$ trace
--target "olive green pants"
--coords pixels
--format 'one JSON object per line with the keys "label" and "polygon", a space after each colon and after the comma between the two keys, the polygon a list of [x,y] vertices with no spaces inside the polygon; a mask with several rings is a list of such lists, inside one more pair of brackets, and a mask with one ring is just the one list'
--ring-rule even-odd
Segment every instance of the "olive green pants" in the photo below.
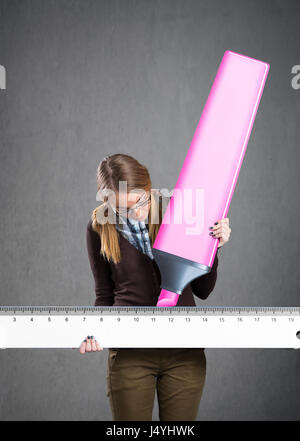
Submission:
{"label": "olive green pants", "polygon": [[159,420],[164,421],[192,421],[196,420],[205,380],[206,372],[206,356],[203,348],[114,348],[109,350],[107,368],[107,395],[109,399],[113,420],[118,421],[152,421],[152,414],[154,403],[156,389],[159,407]]}

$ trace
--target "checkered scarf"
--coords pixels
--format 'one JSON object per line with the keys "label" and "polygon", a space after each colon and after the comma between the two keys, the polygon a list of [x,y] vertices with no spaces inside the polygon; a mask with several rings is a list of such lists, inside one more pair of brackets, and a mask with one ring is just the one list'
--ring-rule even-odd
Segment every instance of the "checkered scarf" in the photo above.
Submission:
{"label": "checkered scarf", "polygon": [[116,229],[134,246],[143,253],[148,255],[152,259],[154,259],[153,252],[152,254],[151,244],[147,227],[144,221],[139,221],[128,218],[130,217],[124,218],[120,216],[122,223],[120,224],[116,223]]}

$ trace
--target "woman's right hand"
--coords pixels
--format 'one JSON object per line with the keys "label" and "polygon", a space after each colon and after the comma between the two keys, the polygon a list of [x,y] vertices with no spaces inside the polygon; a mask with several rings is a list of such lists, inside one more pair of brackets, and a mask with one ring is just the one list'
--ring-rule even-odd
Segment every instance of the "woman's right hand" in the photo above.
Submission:
{"label": "woman's right hand", "polygon": [[103,349],[104,348],[100,346],[97,340],[95,340],[93,336],[87,336],[85,340],[84,339],[80,346],[80,353],[83,354],[87,352],[91,352],[102,351]]}

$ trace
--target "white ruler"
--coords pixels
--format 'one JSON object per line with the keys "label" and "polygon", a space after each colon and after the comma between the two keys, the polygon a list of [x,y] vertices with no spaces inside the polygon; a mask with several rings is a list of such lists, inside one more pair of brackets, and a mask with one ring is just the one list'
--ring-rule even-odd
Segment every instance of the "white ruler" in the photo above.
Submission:
{"label": "white ruler", "polygon": [[123,307],[53,306],[1,306],[0,311],[0,348],[77,348],[86,336],[93,335],[103,348],[149,348],[153,347],[204,348],[300,348],[300,307],[242,307],[220,306],[190,307]]}

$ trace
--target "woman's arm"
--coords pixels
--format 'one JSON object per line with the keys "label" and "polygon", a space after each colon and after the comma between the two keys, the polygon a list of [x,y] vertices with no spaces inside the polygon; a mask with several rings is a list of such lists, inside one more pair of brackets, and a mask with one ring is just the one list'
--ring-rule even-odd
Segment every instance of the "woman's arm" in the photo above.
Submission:
{"label": "woman's arm", "polygon": [[104,258],[100,253],[101,245],[101,241],[98,233],[93,230],[90,221],[88,224],[86,232],[86,238],[89,261],[94,278],[95,282],[95,288],[96,300],[93,306],[109,306],[113,305],[114,301],[114,283],[111,277],[111,270],[110,265]]}
{"label": "woman's arm", "polygon": [[219,241],[219,242],[213,265],[210,273],[195,279],[191,282],[192,292],[198,297],[205,300],[213,290],[215,286],[217,278],[218,256],[219,249],[226,243],[228,242],[231,234],[231,229],[229,226],[229,218],[224,218],[217,221],[214,225],[210,227],[211,230],[210,235]]}
{"label": "woman's arm", "polygon": [[191,286],[193,294],[197,296],[199,298],[205,300],[213,290],[215,286],[217,278],[218,257],[218,253],[219,249],[217,251],[211,271],[203,276],[198,277],[195,279],[191,281]]}

